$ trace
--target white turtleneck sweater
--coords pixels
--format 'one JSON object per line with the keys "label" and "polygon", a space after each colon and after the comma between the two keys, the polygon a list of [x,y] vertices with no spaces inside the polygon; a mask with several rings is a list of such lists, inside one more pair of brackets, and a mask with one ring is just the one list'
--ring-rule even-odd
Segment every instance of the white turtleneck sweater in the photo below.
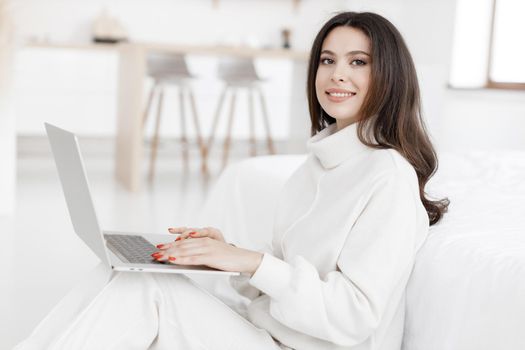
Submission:
{"label": "white turtleneck sweater", "polygon": [[405,288],[413,266],[416,253],[427,237],[429,225],[427,213],[420,200],[417,177],[414,169],[397,151],[373,149],[362,144],[356,135],[357,124],[353,123],[338,132],[334,123],[311,138],[306,145],[310,153],[305,161],[287,181],[282,191],[276,208],[273,234],[272,253],[265,253],[260,265],[252,277],[242,276],[232,278],[231,282],[238,292],[253,300],[248,306],[248,316],[251,322],[267,331],[284,345],[299,350],[319,349],[400,350],[402,341],[405,306]]}

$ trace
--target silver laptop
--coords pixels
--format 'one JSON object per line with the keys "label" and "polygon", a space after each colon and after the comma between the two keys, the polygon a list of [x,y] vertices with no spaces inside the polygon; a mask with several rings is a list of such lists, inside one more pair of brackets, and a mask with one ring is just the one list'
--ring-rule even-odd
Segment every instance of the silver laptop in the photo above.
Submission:
{"label": "silver laptop", "polygon": [[72,133],[47,123],[44,124],[47,132],[72,223],[75,232],[98,257],[113,270],[120,271],[171,273],[197,273],[216,274],[239,275],[239,272],[228,272],[215,269],[205,266],[181,266],[155,261],[150,255],[157,250],[155,245],[176,239],[172,236],[159,234],[135,234],[131,233],[102,231],[98,222],[88,183],[84,165],[76,136]]}

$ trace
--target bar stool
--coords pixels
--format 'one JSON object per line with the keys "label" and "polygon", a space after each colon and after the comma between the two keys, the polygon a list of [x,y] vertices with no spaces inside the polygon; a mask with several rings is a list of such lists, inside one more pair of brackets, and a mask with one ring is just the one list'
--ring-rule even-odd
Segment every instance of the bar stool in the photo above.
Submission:
{"label": "bar stool", "polygon": [[188,169],[188,142],[186,132],[184,94],[188,94],[193,116],[193,121],[196,132],[202,162],[201,165],[201,171],[206,176],[208,172],[206,158],[207,151],[205,143],[201,135],[201,130],[193,93],[189,83],[194,77],[189,71],[186,63],[185,56],[181,54],[177,54],[160,52],[148,53],[147,60],[147,67],[148,75],[153,78],[154,84],[150,91],[142,121],[143,131],[147,120],[156,94],[158,97],[157,113],[153,138],[150,158],[149,181],[152,182],[155,174],[155,167],[159,137],[160,121],[162,112],[164,95],[166,86],[176,86],[179,91],[179,102],[180,110],[182,153],[185,171]]}
{"label": "bar stool", "polygon": [[262,80],[257,73],[255,68],[253,59],[247,58],[232,58],[228,57],[220,60],[218,70],[218,75],[220,79],[224,81],[225,85],[222,91],[215,114],[207,145],[207,152],[211,152],[211,147],[213,142],[219,118],[227,91],[232,90],[230,106],[230,112],[227,127],[227,135],[224,142],[222,168],[226,166],[228,158],[231,140],[231,133],[235,108],[236,95],[237,91],[244,89],[248,90],[249,123],[250,133],[250,155],[256,157],[257,153],[255,139],[255,126],[253,102],[253,96],[256,92],[259,95],[262,114],[266,135],[267,147],[270,154],[275,154],[275,150],[270,130],[265,98],[259,85]]}

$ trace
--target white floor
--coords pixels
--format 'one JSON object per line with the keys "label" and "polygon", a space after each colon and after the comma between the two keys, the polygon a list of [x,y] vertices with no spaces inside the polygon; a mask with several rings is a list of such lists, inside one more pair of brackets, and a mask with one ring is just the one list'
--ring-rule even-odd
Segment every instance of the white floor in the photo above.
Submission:
{"label": "white floor", "polygon": [[[1,273],[0,332],[0,349],[9,349],[28,334],[46,314],[83,275],[97,264],[97,259],[74,234],[51,155],[45,147],[42,151],[19,156],[18,163],[17,205],[15,219],[0,219],[0,259],[4,268]],[[113,175],[113,160],[111,152],[85,152],[85,162],[99,220],[103,229],[162,233],[166,232],[167,227],[175,225],[191,225],[209,190],[217,178],[220,168],[220,158],[218,154],[209,159],[213,175],[206,181],[200,174],[198,158],[190,164],[189,172],[184,173],[178,150],[168,147],[159,156],[155,183],[151,186],[146,185],[141,193],[130,193],[124,190],[115,181]],[[231,163],[246,157],[248,152],[236,151],[230,158]],[[144,172],[145,180],[147,167],[145,163]]]}

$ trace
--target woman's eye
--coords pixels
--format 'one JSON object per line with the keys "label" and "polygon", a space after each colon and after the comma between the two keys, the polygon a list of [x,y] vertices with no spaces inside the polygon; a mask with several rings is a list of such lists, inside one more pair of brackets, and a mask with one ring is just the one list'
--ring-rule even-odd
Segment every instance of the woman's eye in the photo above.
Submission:
{"label": "woman's eye", "polygon": [[332,64],[334,61],[332,59],[328,58],[321,58],[320,62],[323,64]]}
{"label": "woman's eye", "polygon": [[351,61],[351,65],[366,65],[366,62],[362,60],[356,59]]}

